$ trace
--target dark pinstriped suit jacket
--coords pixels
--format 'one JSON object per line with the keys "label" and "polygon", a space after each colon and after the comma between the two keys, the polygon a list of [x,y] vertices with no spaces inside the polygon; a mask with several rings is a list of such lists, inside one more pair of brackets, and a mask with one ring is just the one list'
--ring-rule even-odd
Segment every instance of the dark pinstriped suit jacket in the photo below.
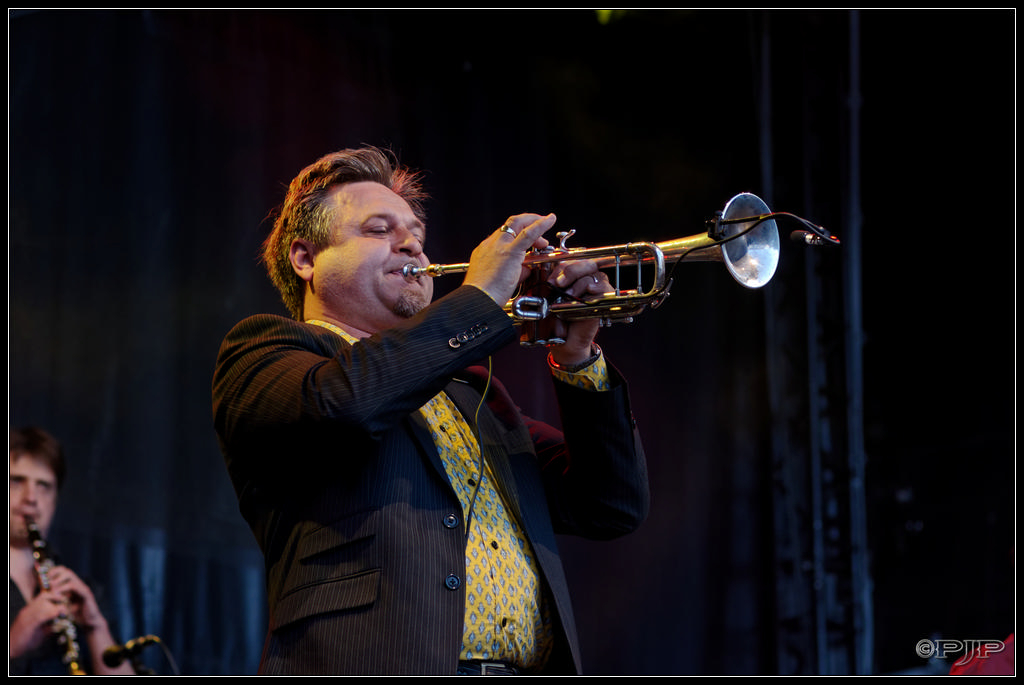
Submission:
{"label": "dark pinstriped suit jacket", "polygon": [[[271,625],[259,671],[269,674],[454,674],[460,650],[464,614],[465,530],[459,504],[418,409],[440,390],[448,392],[472,425],[486,376],[467,368],[516,338],[509,317],[483,292],[464,285],[401,326],[352,346],[324,328],[270,315],[253,316],[234,327],[222,345],[213,382],[214,423],[239,505],[265,556]],[[478,426],[485,455],[495,469],[500,486],[533,545],[559,627],[549,672],[579,673],[579,653],[567,586],[556,546],[555,533],[607,539],[631,532],[646,516],[649,504],[646,466],[624,383],[613,370],[613,390],[593,393],[555,382],[565,434],[522,415],[499,383],[492,380]]]}

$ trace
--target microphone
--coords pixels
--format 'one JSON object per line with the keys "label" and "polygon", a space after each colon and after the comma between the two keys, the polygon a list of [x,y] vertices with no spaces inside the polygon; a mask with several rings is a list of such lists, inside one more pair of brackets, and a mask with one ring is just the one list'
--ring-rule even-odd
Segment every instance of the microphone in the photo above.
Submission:
{"label": "microphone", "polygon": [[105,648],[102,658],[104,664],[111,668],[115,668],[120,665],[126,660],[135,656],[143,649],[151,644],[159,643],[161,639],[153,635],[146,635],[129,641],[123,645],[117,645]]}
{"label": "microphone", "polygon": [[834,235],[826,238],[807,230],[795,230],[790,234],[790,238],[797,242],[802,242],[808,245],[815,246],[820,246],[830,244],[838,244],[839,240]]}

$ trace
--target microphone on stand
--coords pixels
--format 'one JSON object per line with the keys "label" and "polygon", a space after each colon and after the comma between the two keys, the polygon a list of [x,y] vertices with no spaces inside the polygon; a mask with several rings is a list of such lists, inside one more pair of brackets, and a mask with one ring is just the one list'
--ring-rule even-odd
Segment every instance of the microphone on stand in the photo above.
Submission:
{"label": "microphone on stand", "polygon": [[147,635],[130,640],[123,645],[115,645],[105,649],[102,658],[104,664],[111,668],[115,668],[119,666],[126,660],[135,656],[146,647],[152,644],[160,643],[160,638],[153,635]]}

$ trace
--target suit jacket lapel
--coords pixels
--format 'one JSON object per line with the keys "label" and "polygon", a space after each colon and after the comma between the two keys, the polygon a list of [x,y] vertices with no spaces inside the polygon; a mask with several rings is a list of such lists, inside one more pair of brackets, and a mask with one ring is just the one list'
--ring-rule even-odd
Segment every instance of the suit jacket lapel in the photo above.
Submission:
{"label": "suit jacket lapel", "polygon": [[427,422],[421,411],[416,410],[409,418],[411,434],[421,447],[428,463],[432,466],[444,482],[450,485],[447,473],[432,436]]}
{"label": "suit jacket lapel", "polygon": [[[481,447],[484,451],[485,457],[495,471],[500,486],[504,487],[504,482],[513,480],[506,465],[495,465],[495,458],[505,451],[497,448],[492,430],[477,431],[474,419],[480,395],[467,381],[457,380],[446,385],[445,392],[452,400],[460,412],[463,418],[474,432],[480,434]],[[410,415],[410,431],[426,455],[426,459],[446,484],[450,487],[449,476],[438,451],[426,419],[419,410]],[[455,496],[454,488],[451,495]],[[507,493],[502,489],[502,495]],[[489,416],[488,412],[481,413]],[[500,458],[500,462],[506,461]]]}
{"label": "suit jacket lapel", "polygon": [[485,406],[479,413],[479,426],[475,426],[480,393],[472,385],[463,381],[456,381],[446,386],[446,391],[471,427],[476,428],[482,452],[494,475],[497,488],[516,517],[527,530],[529,535],[532,531],[530,512],[536,509],[535,502],[527,502],[528,506],[521,505],[524,497],[530,496],[521,489],[522,480],[520,469],[526,467],[531,468],[534,459],[531,442],[525,428],[509,429],[499,423]]}

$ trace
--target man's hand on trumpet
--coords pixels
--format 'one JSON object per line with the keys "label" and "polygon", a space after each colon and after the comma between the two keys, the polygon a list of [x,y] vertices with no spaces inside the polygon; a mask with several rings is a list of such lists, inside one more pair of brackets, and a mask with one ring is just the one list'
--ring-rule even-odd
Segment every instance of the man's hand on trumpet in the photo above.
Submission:
{"label": "man's hand on trumpet", "polygon": [[[591,318],[569,322],[563,321],[554,316],[550,316],[539,324],[540,337],[544,339],[565,339],[563,344],[551,346],[550,350],[553,361],[560,366],[576,366],[592,357],[592,346],[600,325],[599,319]],[[599,270],[596,262],[592,260],[558,262],[548,275],[547,282],[568,297],[580,300],[585,300],[592,296],[605,294],[615,291],[607,275]]]}
{"label": "man's hand on trumpet", "polygon": [[471,255],[464,283],[475,286],[488,293],[500,306],[504,306],[516,291],[522,281],[529,275],[530,269],[523,266],[525,255],[531,249],[544,249],[549,243],[542,235],[555,224],[556,215],[521,214],[510,218],[498,229],[491,234],[474,249]]}
{"label": "man's hand on trumpet", "polygon": [[[556,215],[521,214],[509,218],[503,225],[478,245],[471,255],[464,282],[484,290],[500,305],[504,306],[525,281],[528,288],[533,287],[531,280],[542,277],[554,292],[564,297],[584,300],[590,297],[614,291],[607,277],[593,260],[580,260],[555,263],[549,271],[535,272],[523,265],[526,254],[533,249],[542,250],[550,244],[542,235],[555,225]],[[564,343],[551,347],[552,359],[559,365],[574,366],[592,357],[592,344],[599,328],[599,319],[564,322],[552,316],[538,323],[543,339],[564,339]]]}

